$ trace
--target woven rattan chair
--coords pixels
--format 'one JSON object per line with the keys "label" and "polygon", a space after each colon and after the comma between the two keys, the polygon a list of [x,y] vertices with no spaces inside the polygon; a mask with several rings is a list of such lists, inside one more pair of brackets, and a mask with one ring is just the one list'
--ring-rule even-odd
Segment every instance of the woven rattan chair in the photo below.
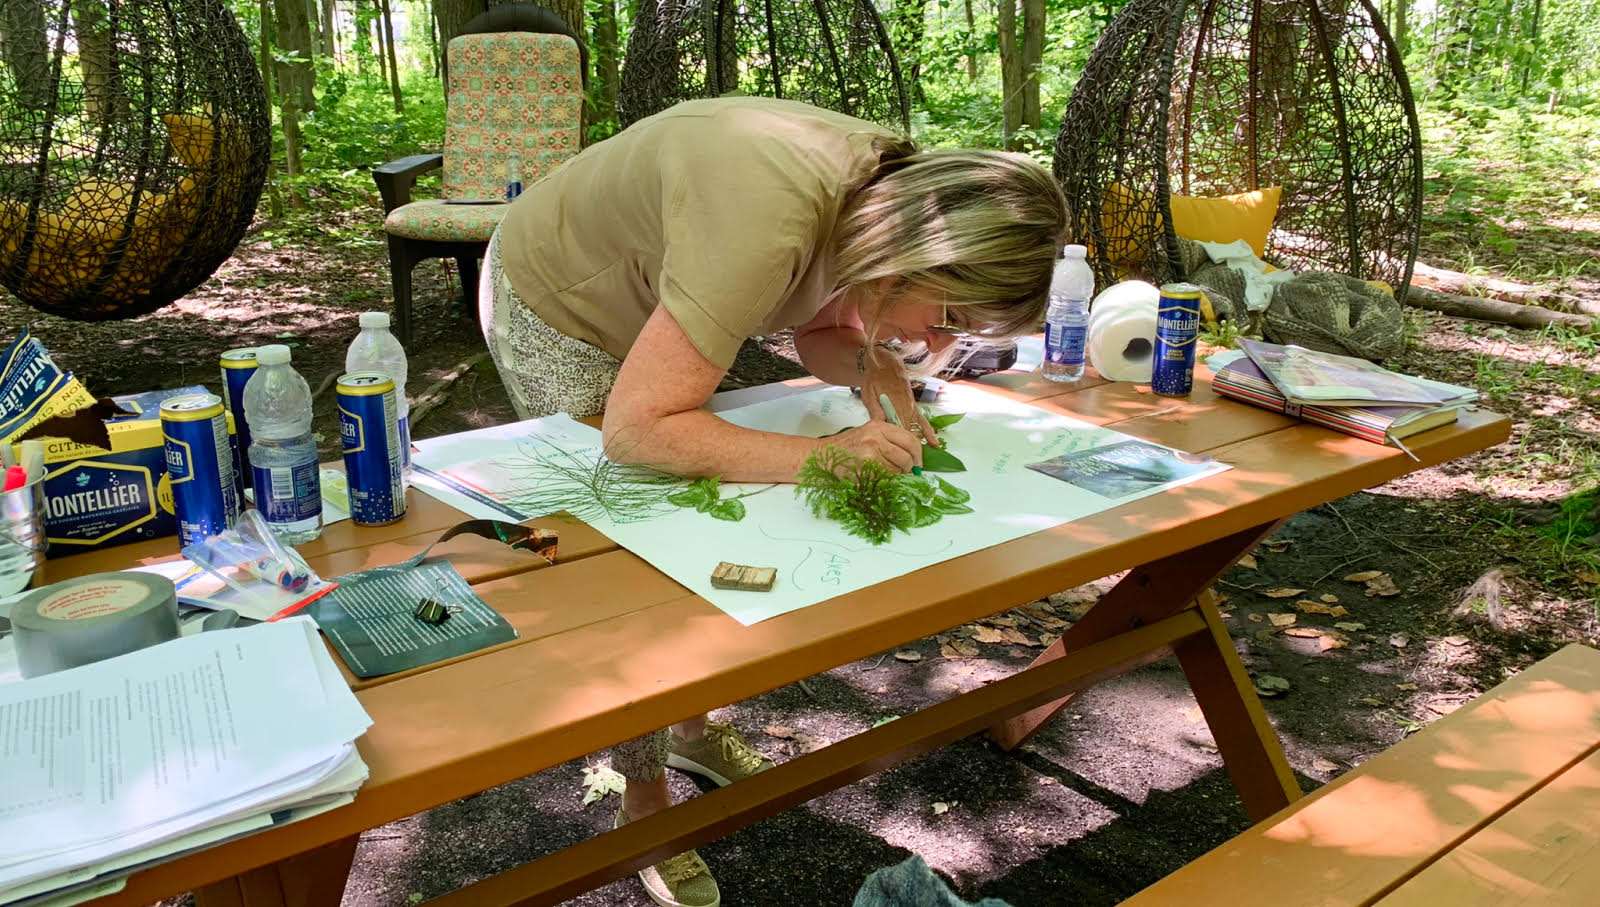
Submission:
{"label": "woven rattan chair", "polygon": [[[582,47],[569,26],[551,11],[529,3],[496,7],[472,19],[446,49],[446,139],[443,153],[414,155],[381,166],[372,171],[384,205],[394,299],[395,331],[402,343],[410,343],[412,332],[412,271],[417,263],[428,258],[454,258],[458,263],[465,302],[470,312],[476,308],[478,262],[506,210],[507,165],[512,154],[518,155],[524,184],[539,179],[579,151],[583,77],[586,67]],[[411,201],[411,191],[421,174],[442,170],[441,198]]]}
{"label": "woven rattan chair", "polygon": [[802,101],[909,132],[909,96],[893,46],[871,0],[761,0],[741,3],[734,0],[641,0],[628,44],[617,102],[620,122],[624,126],[685,100],[713,97],[734,92]]}
{"label": "woven rattan chair", "polygon": [[0,76],[0,283],[23,302],[42,311],[76,320],[112,320],[145,314],[179,298],[203,282],[230,255],[253,218],[267,172],[269,137],[265,97],[251,48],[233,16],[219,0],[124,0],[119,4],[1,2],[5,49]]}
{"label": "woven rattan chair", "polygon": [[1369,0],[1332,4],[1309,0],[1129,0],[1096,44],[1062,120],[1053,165],[1072,208],[1074,236],[1089,245],[1097,280],[1103,284],[1131,275],[1157,282],[1187,279],[1170,210],[1170,194],[1213,196],[1282,186],[1282,195],[1263,258],[1284,268],[1333,271],[1389,283],[1402,301],[1413,268],[1420,228],[1421,183],[1420,136],[1414,103],[1398,51]]}

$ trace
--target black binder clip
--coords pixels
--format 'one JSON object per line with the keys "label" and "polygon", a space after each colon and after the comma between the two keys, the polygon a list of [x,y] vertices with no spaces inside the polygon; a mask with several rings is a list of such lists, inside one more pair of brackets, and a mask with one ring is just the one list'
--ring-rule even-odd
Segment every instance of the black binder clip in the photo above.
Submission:
{"label": "black binder clip", "polygon": [[441,625],[452,615],[453,609],[431,597],[421,600],[414,612],[414,616],[419,620],[433,626]]}

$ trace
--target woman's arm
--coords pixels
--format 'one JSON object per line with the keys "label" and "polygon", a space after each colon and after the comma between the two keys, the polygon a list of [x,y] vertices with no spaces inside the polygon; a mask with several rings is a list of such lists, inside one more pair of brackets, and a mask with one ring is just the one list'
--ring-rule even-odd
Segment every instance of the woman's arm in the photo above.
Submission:
{"label": "woman's arm", "polygon": [[702,409],[726,372],[702,356],[664,306],[657,306],[624,361],[610,395],[602,427],[605,451],[615,461],[647,465],[681,475],[710,476],[738,482],[790,482],[811,452],[828,443],[903,472],[920,461],[920,444],[909,431],[875,421],[823,440],[739,428]]}

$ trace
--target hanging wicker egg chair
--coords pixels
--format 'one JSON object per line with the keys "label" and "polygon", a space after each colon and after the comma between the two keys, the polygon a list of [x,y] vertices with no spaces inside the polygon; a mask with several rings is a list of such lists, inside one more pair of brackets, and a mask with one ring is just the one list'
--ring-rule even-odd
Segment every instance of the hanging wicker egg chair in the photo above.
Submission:
{"label": "hanging wicker egg chair", "polygon": [[641,0],[631,34],[616,103],[623,126],[685,100],[720,96],[732,92],[797,100],[879,123],[909,133],[910,101],[892,43],[870,0],[763,0],[745,4],[730,0]]}
{"label": "hanging wicker egg chair", "polygon": [[1420,135],[1415,106],[1399,55],[1377,11],[1365,0],[1129,0],[1096,44],[1062,120],[1053,165],[1072,208],[1074,236],[1091,246],[1091,262],[1102,285],[1132,275],[1159,282],[1187,279],[1173,224],[1171,196],[1216,196],[1281,187],[1282,193],[1262,258],[1280,267],[1337,272],[1388,283],[1402,302],[1415,260],[1420,225],[1421,187]]}
{"label": "hanging wicker egg chair", "polygon": [[221,0],[8,0],[0,61],[0,283],[23,302],[44,312],[78,320],[112,320],[144,314],[174,301],[204,281],[232,251],[252,220],[268,168],[269,130],[263,86],[248,42]]}

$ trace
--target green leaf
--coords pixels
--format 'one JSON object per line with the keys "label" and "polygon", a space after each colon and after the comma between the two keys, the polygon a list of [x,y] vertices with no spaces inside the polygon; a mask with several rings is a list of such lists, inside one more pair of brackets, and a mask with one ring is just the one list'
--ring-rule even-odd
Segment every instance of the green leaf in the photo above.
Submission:
{"label": "green leaf", "polygon": [[961,504],[969,503],[970,493],[953,485],[942,478],[935,477],[943,496],[954,503]]}
{"label": "green leaf", "polygon": [[928,419],[929,423],[936,429],[941,430],[960,421],[964,417],[965,413],[953,413],[934,415]]}
{"label": "green leaf", "polygon": [[941,498],[934,501],[932,507],[942,514],[949,515],[961,514],[974,512],[973,508],[965,504]]}
{"label": "green leaf", "polygon": [[711,516],[717,519],[732,522],[738,522],[746,516],[746,508],[742,501],[736,498],[730,498],[718,501],[714,504],[709,506],[708,511]]}
{"label": "green leaf", "polygon": [[932,505],[918,506],[914,519],[911,524],[911,528],[923,528],[935,524],[942,518],[943,514]]}
{"label": "green leaf", "polygon": [[710,506],[716,499],[716,492],[708,492],[706,488],[696,483],[683,490],[668,496],[666,501],[680,507],[691,507],[702,511]]}
{"label": "green leaf", "polygon": [[937,448],[924,444],[922,448],[923,460],[922,469],[928,472],[964,472],[966,468],[963,462],[943,448]]}

